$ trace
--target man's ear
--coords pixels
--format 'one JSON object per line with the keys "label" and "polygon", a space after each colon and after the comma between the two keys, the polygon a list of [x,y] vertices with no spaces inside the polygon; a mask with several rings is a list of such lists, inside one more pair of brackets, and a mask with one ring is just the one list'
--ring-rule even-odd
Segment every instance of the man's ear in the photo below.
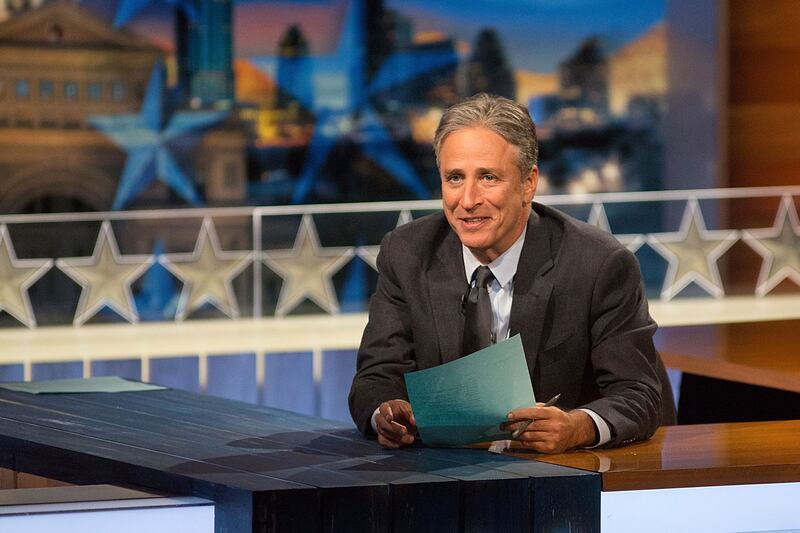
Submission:
{"label": "man's ear", "polygon": [[534,198],[539,178],[538,168],[535,164],[530,172],[523,180],[523,205],[530,205]]}

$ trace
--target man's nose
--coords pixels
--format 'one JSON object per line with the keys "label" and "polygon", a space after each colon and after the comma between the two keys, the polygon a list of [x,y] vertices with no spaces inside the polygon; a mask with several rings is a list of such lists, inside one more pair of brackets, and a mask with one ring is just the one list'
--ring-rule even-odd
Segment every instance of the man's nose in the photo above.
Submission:
{"label": "man's nose", "polygon": [[479,186],[475,180],[467,179],[465,182],[461,199],[461,206],[466,210],[470,210],[479,205],[480,205],[482,196]]}

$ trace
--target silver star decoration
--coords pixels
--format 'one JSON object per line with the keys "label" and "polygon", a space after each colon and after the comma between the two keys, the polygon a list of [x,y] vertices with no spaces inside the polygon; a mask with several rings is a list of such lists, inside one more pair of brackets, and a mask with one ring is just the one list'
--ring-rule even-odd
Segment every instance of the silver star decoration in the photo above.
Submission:
{"label": "silver star decoration", "polygon": [[230,318],[238,318],[240,314],[238,303],[233,290],[232,282],[247,266],[252,261],[252,252],[230,252],[222,250],[216,230],[212,220],[206,216],[203,220],[193,253],[163,254],[158,261],[184,284],[176,309],[176,320],[182,321],[195,310],[209,303]]}
{"label": "silver star decoration", "polygon": [[602,203],[596,201],[592,206],[587,222],[589,224],[610,233],[624,246],[631,252],[635,252],[644,244],[645,240],[644,235],[640,234],[613,234],[610,227],[606,212]]}
{"label": "silver star decoration", "polygon": [[669,262],[661,293],[661,299],[671,299],[690,284],[694,282],[711,295],[717,298],[724,296],[724,290],[720,276],[717,261],[738,239],[738,232],[734,230],[707,231],[699,205],[696,199],[690,199],[684,211],[679,231],[666,233],[648,234],[647,243]]}
{"label": "silver star decoration", "polygon": [[[359,246],[356,250],[356,254],[376,271],[377,271],[377,257],[380,249],[380,245],[368,245],[366,246]],[[406,209],[401,211],[395,227],[399,227],[413,220],[413,218],[409,210]]]}
{"label": "silver star decoration", "polygon": [[332,284],[331,277],[338,271],[352,258],[355,250],[351,247],[321,247],[311,215],[304,215],[300,224],[293,248],[289,250],[274,250],[263,253],[263,261],[272,270],[282,277],[284,281],[281,289],[275,311],[275,316],[285,316],[299,305],[304,299],[309,298],[327,312],[333,314],[339,311],[338,299]]}
{"label": "silver star decoration", "polygon": [[0,311],[4,310],[27,327],[32,328],[36,326],[36,321],[29,298],[28,289],[52,267],[53,261],[49,259],[31,259],[21,260],[17,258],[7,227],[4,223],[0,228]]}
{"label": "silver star decoration", "polygon": [[121,256],[110,223],[105,220],[101,226],[92,257],[64,258],[56,260],[56,266],[82,287],[81,293],[73,322],[74,326],[80,326],[96,314],[104,307],[108,307],[131,323],[138,323],[138,316],[130,286],[154,261],[153,255],[141,255]]}
{"label": "silver star decoration", "polygon": [[800,223],[795,205],[790,195],[784,195],[780,205],[772,228],[744,230],[742,238],[750,246],[763,257],[755,294],[760,297],[767,294],[786,278],[790,279],[800,286]]}

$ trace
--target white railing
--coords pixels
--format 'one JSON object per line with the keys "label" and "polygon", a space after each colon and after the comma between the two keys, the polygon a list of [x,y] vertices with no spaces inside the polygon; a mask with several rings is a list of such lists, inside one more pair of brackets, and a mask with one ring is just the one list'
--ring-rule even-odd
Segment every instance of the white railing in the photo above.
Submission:
{"label": "white railing", "polygon": [[[440,209],[440,200],[425,201],[262,207],[246,207],[0,216],[0,226],[13,229],[19,225],[41,224],[58,226],[86,222],[148,222],[140,227],[157,233],[146,238],[170,235],[174,225],[159,226],[158,221],[212,220],[239,219],[237,225],[249,230],[249,248],[235,251],[252,259],[252,272],[248,275],[249,301],[238,319],[200,319],[189,316],[189,320],[157,322],[68,325],[73,317],[66,317],[62,324],[34,328],[10,327],[0,328],[0,370],[3,365],[22,365],[24,379],[31,379],[35,365],[56,362],[81,362],[82,375],[91,376],[93,362],[134,358],[141,362],[141,379],[149,381],[151,359],[190,354],[197,356],[199,390],[206,390],[209,377],[208,357],[217,355],[255,353],[255,382],[260,391],[265,383],[264,354],[302,351],[312,353],[313,382],[318,389],[323,380],[323,353],[330,350],[356,350],[367,318],[365,308],[351,312],[332,311],[326,314],[297,315],[290,309],[285,317],[263,312],[263,276],[270,265],[263,258],[274,251],[261,245],[273,227],[273,218],[365,213],[397,213],[398,220]],[[659,234],[676,233],[676,220],[684,220],[694,204],[703,221],[709,221],[715,232],[729,232],[734,240],[779,227],[777,217],[782,211],[799,243],[800,227],[797,220],[794,201],[800,194],[800,187],[779,187],[615,193],[536,197],[539,202],[567,209],[581,206],[595,224],[603,225],[604,206],[641,203],[669,205],[647,222],[653,228],[630,237],[639,237],[640,253],[649,253],[652,263]],[[651,313],[662,326],[760,320],[800,319],[800,272],[784,271],[784,282],[780,291],[770,291],[762,298],[752,288],[756,281],[745,283],[751,290],[714,298],[701,286],[692,286],[688,292],[661,298],[651,296]],[[757,218],[704,215],[700,212],[698,201],[714,201],[710,214],[731,211],[727,202],[774,198]],[[354,250],[360,243],[353,241],[345,244]],[[18,251],[25,245],[11,241]],[[352,252],[350,261],[361,261]],[[329,248],[322,243],[320,251]]]}

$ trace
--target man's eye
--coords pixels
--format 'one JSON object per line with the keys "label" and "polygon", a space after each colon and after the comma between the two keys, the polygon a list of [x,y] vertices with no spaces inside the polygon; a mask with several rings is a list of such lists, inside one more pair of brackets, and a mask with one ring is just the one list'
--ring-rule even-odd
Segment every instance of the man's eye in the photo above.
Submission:
{"label": "man's eye", "polygon": [[488,181],[494,181],[497,179],[495,175],[491,174],[484,174],[482,177],[483,180]]}
{"label": "man's eye", "polygon": [[462,177],[463,176],[457,175],[449,175],[446,177],[446,181],[451,182],[457,182],[461,181]]}

